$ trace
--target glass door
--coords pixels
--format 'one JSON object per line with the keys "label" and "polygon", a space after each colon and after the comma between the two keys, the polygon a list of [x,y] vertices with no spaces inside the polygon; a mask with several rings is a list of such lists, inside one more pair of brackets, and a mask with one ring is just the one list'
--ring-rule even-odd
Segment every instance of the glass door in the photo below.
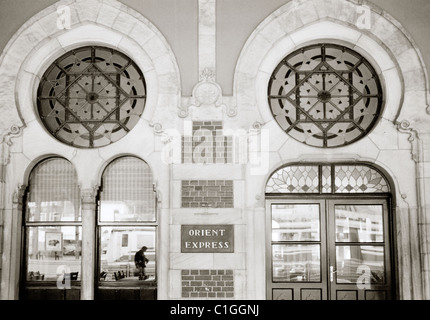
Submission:
{"label": "glass door", "polygon": [[387,299],[392,298],[388,211],[386,199],[355,200],[329,200],[325,199],[307,200],[267,200],[268,217],[267,224],[269,230],[266,242],[271,245],[267,249],[267,295],[269,299],[294,300],[311,300],[344,299],[350,300]]}
{"label": "glass door", "polygon": [[268,232],[268,243],[272,243],[267,253],[267,263],[269,290],[268,295],[274,299],[291,300],[304,300],[308,299],[317,300],[327,299],[327,265],[323,262],[327,260],[326,245],[326,233],[322,231],[326,230],[325,205],[324,200],[310,201],[292,201],[269,201],[270,218],[271,232]]}
{"label": "glass door", "polygon": [[328,235],[330,244],[328,248],[329,258],[330,298],[338,300],[382,300],[391,299],[391,273],[388,213],[386,200],[355,200],[334,200],[328,201],[329,225]]}

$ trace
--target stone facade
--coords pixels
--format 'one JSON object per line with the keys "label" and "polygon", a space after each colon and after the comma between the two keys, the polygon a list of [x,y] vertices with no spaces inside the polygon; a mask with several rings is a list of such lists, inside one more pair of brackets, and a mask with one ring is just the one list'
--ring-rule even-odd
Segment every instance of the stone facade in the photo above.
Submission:
{"label": "stone facade", "polygon": [[[63,0],[35,15],[15,33],[0,57],[0,132],[1,136],[0,179],[1,299],[17,299],[19,295],[22,211],[23,196],[31,170],[41,160],[51,156],[60,156],[69,160],[76,169],[82,193],[83,239],[86,248],[82,253],[83,268],[81,299],[94,299],[95,241],[93,234],[95,223],[96,191],[101,183],[102,172],[109,162],[121,155],[134,155],[146,161],[153,171],[158,198],[158,281],[157,293],[159,299],[196,298],[202,286],[192,284],[196,279],[187,279],[197,270],[200,276],[210,276],[212,295],[218,287],[228,288],[225,298],[244,299],[266,299],[265,271],[266,265],[265,189],[267,180],[281,166],[297,162],[346,163],[370,163],[385,171],[393,190],[393,206],[395,262],[397,292],[399,299],[430,299],[430,140],[427,72],[419,49],[405,29],[390,15],[368,1],[342,0],[298,0],[288,1],[259,24],[249,37],[241,52],[235,69],[233,96],[225,96],[216,80],[216,0],[199,0],[199,78],[190,97],[181,95],[180,71],[173,51],[157,27],[136,11],[115,0]],[[333,149],[323,149],[306,146],[289,137],[279,128],[270,111],[267,100],[267,83],[275,67],[287,54],[306,44],[330,41],[347,46],[357,51],[373,64],[382,82],[385,95],[383,113],[375,127],[367,136],[351,145]],[[35,106],[37,85],[46,68],[57,58],[70,49],[89,44],[97,44],[115,48],[129,56],[141,69],[145,77],[148,94],[144,113],[135,128],[115,144],[96,149],[79,149],[62,144],[46,132],[38,118]],[[235,226],[235,253],[182,253],[179,241],[183,224],[231,224]],[[207,125],[212,127],[206,131],[213,132],[222,129],[224,135],[212,135],[212,152],[199,159],[191,157],[196,146],[193,133]],[[58,28],[58,8],[66,5],[70,13],[68,28]],[[221,271],[227,272],[234,284],[213,285]],[[363,20],[363,11],[370,20]],[[211,202],[216,206],[202,205]]]}

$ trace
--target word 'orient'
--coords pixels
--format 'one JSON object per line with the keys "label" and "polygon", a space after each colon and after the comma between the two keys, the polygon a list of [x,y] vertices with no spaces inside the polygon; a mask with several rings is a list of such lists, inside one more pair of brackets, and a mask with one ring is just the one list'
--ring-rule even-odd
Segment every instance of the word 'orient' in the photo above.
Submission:
{"label": "word 'orient'", "polygon": [[229,253],[234,252],[234,232],[233,225],[181,225],[181,252],[186,253]]}

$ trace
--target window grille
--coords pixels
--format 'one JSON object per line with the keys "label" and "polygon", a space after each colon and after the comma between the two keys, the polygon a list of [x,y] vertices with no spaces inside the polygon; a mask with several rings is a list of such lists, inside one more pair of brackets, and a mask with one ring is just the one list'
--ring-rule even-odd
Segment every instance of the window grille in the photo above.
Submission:
{"label": "window grille", "polygon": [[339,45],[331,44],[318,44],[302,48],[285,57],[275,69],[270,79],[268,89],[268,100],[273,116],[282,129],[294,139],[311,146],[327,148],[341,146],[350,144],[365,136],[374,126],[381,112],[383,99],[380,80],[375,70],[367,60],[355,51]]}
{"label": "window grille", "polygon": [[65,159],[57,158],[51,158],[42,162],[34,168],[30,177],[27,208],[27,221],[80,221],[80,194],[77,176],[73,165]]}
{"label": "window grille", "polygon": [[146,94],[145,81],[142,73],[136,64],[123,54],[113,49],[94,46],[89,46],[70,51],[55,61],[47,70],[42,77],[38,90],[38,110],[40,118],[47,129],[53,136],[64,143],[77,147],[90,148],[105,146],[115,142],[122,138],[135,126],[144,110]]}
{"label": "window grille", "polygon": [[102,191],[100,192],[101,208],[101,221],[155,221],[155,195],[153,183],[153,178],[151,170],[147,163],[135,157],[121,157],[109,164],[103,175]]}

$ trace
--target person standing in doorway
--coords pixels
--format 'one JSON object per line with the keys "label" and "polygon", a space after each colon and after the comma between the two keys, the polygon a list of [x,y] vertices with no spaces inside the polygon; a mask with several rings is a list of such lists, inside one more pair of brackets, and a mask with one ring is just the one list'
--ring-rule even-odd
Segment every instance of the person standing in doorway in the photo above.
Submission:
{"label": "person standing in doorway", "polygon": [[144,245],[140,250],[136,252],[135,257],[135,265],[138,270],[139,270],[139,280],[144,280],[148,278],[148,277],[145,272],[145,267],[149,260],[146,258],[145,253],[147,249],[146,245],[145,247]]}

